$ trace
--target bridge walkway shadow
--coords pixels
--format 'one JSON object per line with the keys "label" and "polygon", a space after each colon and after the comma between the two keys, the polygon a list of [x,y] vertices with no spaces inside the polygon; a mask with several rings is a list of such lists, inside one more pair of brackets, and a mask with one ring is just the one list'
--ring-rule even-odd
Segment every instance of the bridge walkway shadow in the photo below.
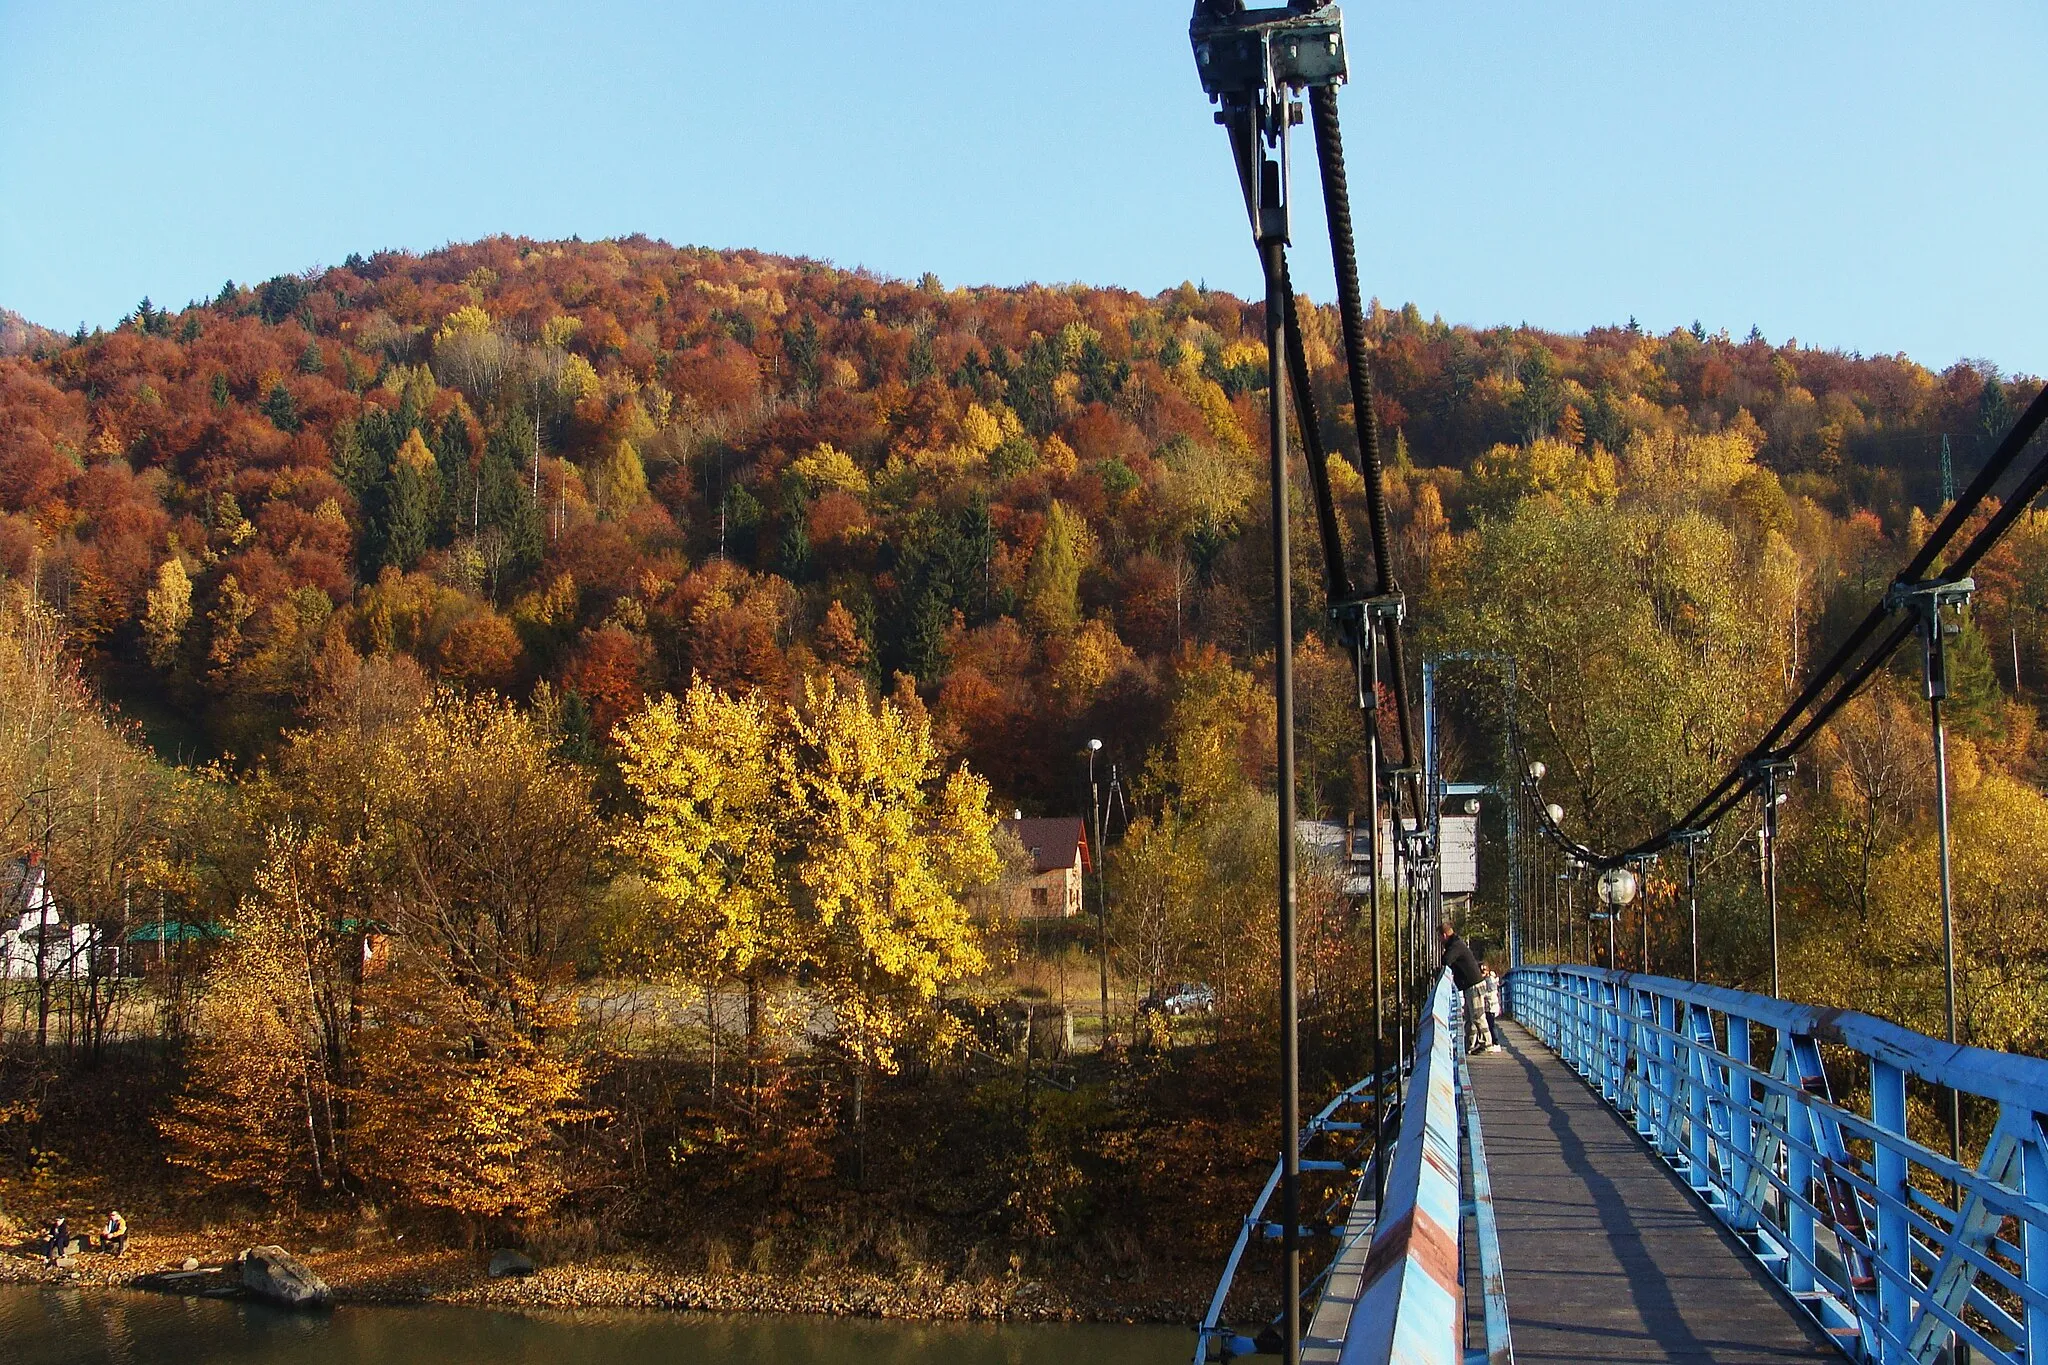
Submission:
{"label": "bridge walkway shadow", "polygon": [[1506,1052],[1470,1058],[1474,1088],[1483,1124],[1518,1365],[1546,1362],[1713,1362],[1718,1365],[1843,1359],[1830,1340],[1632,1131],[1535,1037],[1511,1022],[1497,1028]]}

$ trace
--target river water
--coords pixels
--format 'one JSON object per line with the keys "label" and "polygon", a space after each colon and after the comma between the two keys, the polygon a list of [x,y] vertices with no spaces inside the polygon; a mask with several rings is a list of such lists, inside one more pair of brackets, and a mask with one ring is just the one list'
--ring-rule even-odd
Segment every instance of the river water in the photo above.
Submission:
{"label": "river water", "polygon": [[454,1307],[342,1307],[317,1315],[293,1314],[255,1304],[131,1292],[0,1286],[0,1365],[391,1365],[734,1365],[1170,1365],[1192,1354],[1194,1335],[1184,1328],[1066,1324],[907,1323],[818,1317],[617,1311],[514,1313]]}

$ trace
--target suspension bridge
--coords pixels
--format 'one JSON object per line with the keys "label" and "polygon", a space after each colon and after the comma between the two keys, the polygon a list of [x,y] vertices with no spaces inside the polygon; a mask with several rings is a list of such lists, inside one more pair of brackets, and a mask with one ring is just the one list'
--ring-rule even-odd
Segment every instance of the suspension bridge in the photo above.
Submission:
{"label": "suspension bridge", "polygon": [[[1328,1244],[1323,1268],[1306,1286],[1300,1360],[1315,1362],[1701,1361],[2048,1362],[2048,1061],[1947,1044],[1870,1016],[1673,979],[1569,964],[1530,964],[1510,972],[1500,1054],[1463,1055],[1456,993],[1440,971],[1426,992],[1412,1055],[1381,1087],[1390,1124],[1376,1145],[1371,1082],[1348,1088],[1304,1128],[1302,1169],[1334,1177],[1343,1216],[1311,1215],[1301,1236]],[[1953,1091],[1995,1119],[1973,1160],[1962,1162],[1908,1135],[1910,1099]],[[1227,1274],[1201,1330],[1196,1362],[1275,1349],[1271,1322],[1260,1339],[1224,1322],[1233,1277]],[[1233,1272],[1258,1240],[1279,1238],[1270,1214],[1278,1166],[1230,1257]]]}
{"label": "suspension bridge", "polygon": [[[1319,0],[1249,10],[1242,0],[1197,0],[1189,34],[1199,76],[1225,131],[1264,275],[1275,639],[1280,1013],[1279,1156],[1243,1223],[1197,1335],[1196,1363],[1262,1353],[1315,1362],[1754,1361],[1842,1358],[1888,1365],[2048,1364],[2048,1060],[1963,1047],[1956,1038],[1945,725],[1950,617],[1974,592],[1971,572],[2048,485],[2048,458],[2021,460],[2048,415],[2048,391],[2030,404],[1883,594],[1738,762],[1680,818],[1629,845],[1604,849],[1568,833],[1515,735],[1512,659],[1457,651],[1422,662],[1422,706],[1410,707],[1405,598],[1394,574],[1337,94],[1350,69],[1342,14]],[[1854,1012],[1779,999],[1777,821],[1799,753],[1908,641],[1918,639],[1937,797],[1948,1029],[1939,1040]],[[1295,817],[1289,436],[1299,442],[1333,628],[1353,660],[1373,814],[1366,822],[1361,925],[1372,941],[1371,1072],[1302,1119],[1295,980]],[[1443,802],[1491,792],[1507,816],[1507,1007],[1498,1051],[1467,1055],[1460,1016],[1468,1000],[1435,965]],[[1293,226],[1291,129],[1312,126],[1367,516],[1362,566],[1354,569],[1334,502],[1287,257]],[[1695,870],[1700,843],[1754,796],[1762,808],[1759,851],[1769,908],[1769,995],[1701,983]],[[1498,667],[1506,693],[1503,779],[1487,787],[1446,783],[1436,761],[1435,671],[1451,660]],[[1617,923],[1657,857],[1685,854],[1692,956],[1688,979],[1618,970]],[[1526,893],[1539,854],[1595,880],[1601,908],[1586,922]],[[1243,1310],[1278,1279],[1278,1313]]]}

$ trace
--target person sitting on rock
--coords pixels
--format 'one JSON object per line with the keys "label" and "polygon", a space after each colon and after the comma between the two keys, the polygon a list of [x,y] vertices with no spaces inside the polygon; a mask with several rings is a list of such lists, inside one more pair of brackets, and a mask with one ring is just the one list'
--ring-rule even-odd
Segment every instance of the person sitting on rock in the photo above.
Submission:
{"label": "person sitting on rock", "polygon": [[127,1224],[122,1214],[117,1210],[110,1209],[102,1236],[102,1251],[117,1257],[124,1256],[128,1232]]}
{"label": "person sitting on rock", "polygon": [[59,1259],[68,1254],[69,1244],[68,1220],[60,1215],[49,1227],[46,1251],[46,1264],[54,1267]]}

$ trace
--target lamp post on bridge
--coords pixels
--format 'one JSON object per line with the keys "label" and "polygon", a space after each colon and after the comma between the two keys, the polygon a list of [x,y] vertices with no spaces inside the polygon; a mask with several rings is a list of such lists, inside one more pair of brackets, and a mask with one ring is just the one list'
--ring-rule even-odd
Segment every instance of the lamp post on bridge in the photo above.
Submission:
{"label": "lamp post on bridge", "polygon": [[1575,858],[1568,858],[1564,884],[1566,930],[1569,936],[1568,948],[1571,956],[1582,960],[1588,965],[1594,965],[1597,956],[1594,944],[1590,910],[1588,921],[1588,937],[1582,950],[1578,944],[1576,936],[1577,922],[1574,892],[1582,868]]}
{"label": "lamp post on bridge", "polygon": [[1675,837],[1685,845],[1687,857],[1687,888],[1689,911],[1691,962],[1691,980],[1697,984],[1700,979],[1699,924],[1697,886],[1697,867],[1698,847],[1710,832],[1702,829],[1680,831]]}
{"label": "lamp post on bridge", "polygon": [[1641,970],[1646,974],[1652,974],[1650,925],[1649,920],[1650,906],[1648,870],[1655,865],[1655,855],[1645,855],[1633,861],[1641,897],[1637,905],[1637,911],[1641,941]]}
{"label": "lamp post on bridge", "polygon": [[1596,890],[1600,901],[1606,908],[1605,918],[1608,922],[1609,950],[1609,970],[1618,970],[1618,960],[1616,956],[1616,923],[1623,909],[1636,898],[1639,882],[1637,874],[1627,866],[1607,868],[1596,881]]}
{"label": "lamp post on bridge", "polygon": [[[1561,921],[1564,928],[1569,932],[1571,908],[1571,875],[1575,859],[1570,853],[1560,852],[1559,868],[1555,881],[1564,885]],[[1552,803],[1545,807],[1545,813],[1553,829],[1557,828],[1564,813],[1560,805]],[[1555,913],[1559,902],[1553,886],[1553,899],[1554,919],[1561,918]],[[1571,955],[1568,950],[1562,960],[1568,960]]]}
{"label": "lamp post on bridge", "polygon": [[1779,903],[1777,879],[1778,810],[1790,796],[1779,788],[1780,780],[1796,770],[1792,758],[1772,756],[1754,761],[1746,766],[1752,774],[1762,776],[1764,807],[1762,825],[1759,835],[1768,908],[1770,973],[1770,993],[1775,999],[1781,996],[1780,962]]}
{"label": "lamp post on bridge", "polygon": [[[1974,578],[1894,584],[1887,595],[1887,606],[1907,608],[1916,614],[1922,650],[1923,696],[1928,703],[1936,773],[1939,893],[1942,926],[1946,1036],[1951,1046],[1958,1042],[1949,787],[1943,709],[1948,684],[1947,638],[1960,627],[1945,627],[1940,614],[1945,606],[1959,609],[1967,604],[1975,588]],[[1960,1091],[1950,1088],[1949,1119],[1952,1160],[1960,1162]]]}

